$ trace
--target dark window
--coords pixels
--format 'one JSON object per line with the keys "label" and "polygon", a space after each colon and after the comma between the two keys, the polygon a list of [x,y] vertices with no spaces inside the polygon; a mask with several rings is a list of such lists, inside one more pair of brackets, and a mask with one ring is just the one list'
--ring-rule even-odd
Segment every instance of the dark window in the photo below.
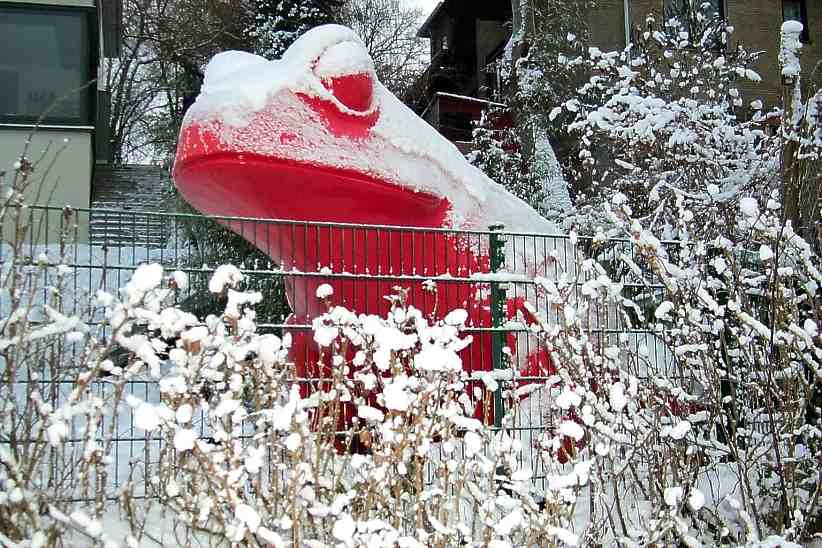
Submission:
{"label": "dark window", "polygon": [[782,5],[783,21],[788,21],[793,20],[802,23],[803,27],[803,31],[800,37],[803,42],[809,42],[809,34],[807,12],[806,4],[805,0],[782,0]]}
{"label": "dark window", "polygon": [[[687,15],[690,10],[690,0],[663,0],[663,9],[666,20],[675,17],[683,18],[687,19]],[[703,13],[713,18],[717,18],[725,19],[725,6],[724,0],[703,0],[700,4],[695,4],[698,8],[703,10]]]}
{"label": "dark window", "polygon": [[708,4],[706,8],[708,14],[716,18],[725,19],[725,9],[724,0],[709,0],[704,3]]}
{"label": "dark window", "polygon": [[33,122],[45,114],[44,121],[48,123],[77,124],[89,124],[91,91],[88,86],[91,76],[89,33],[89,13],[82,10],[2,7],[0,11],[0,35],[4,44],[0,49],[0,120],[8,122]]}
{"label": "dark window", "polygon": [[[723,34],[724,26],[723,22],[726,17],[724,0],[704,0],[700,1],[682,0],[663,0],[664,20],[666,32],[670,34],[682,31],[687,31],[692,46],[702,46],[717,50],[725,49],[725,42]],[[675,19],[678,24],[672,24]]]}

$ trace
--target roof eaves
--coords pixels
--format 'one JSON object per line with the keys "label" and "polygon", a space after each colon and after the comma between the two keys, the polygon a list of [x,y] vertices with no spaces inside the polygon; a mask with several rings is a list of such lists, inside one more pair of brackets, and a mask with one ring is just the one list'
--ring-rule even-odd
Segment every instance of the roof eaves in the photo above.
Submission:
{"label": "roof eaves", "polygon": [[424,38],[431,38],[430,26],[439,16],[444,7],[444,1],[440,1],[436,7],[428,17],[420,28],[417,33],[417,37]]}

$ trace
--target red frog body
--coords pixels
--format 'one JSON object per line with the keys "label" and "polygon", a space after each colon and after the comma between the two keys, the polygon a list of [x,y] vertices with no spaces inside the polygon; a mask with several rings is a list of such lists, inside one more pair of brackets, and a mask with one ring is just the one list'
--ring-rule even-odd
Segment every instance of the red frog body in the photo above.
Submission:
{"label": "red frog body", "polygon": [[[288,276],[286,294],[294,313],[289,323],[307,325],[328,306],[315,295],[318,287],[326,282],[334,286],[333,302],[359,313],[385,313],[390,305],[384,298],[397,284],[409,290],[409,301],[426,315],[441,317],[457,307],[468,311],[468,326],[491,327],[487,280],[481,275],[490,271],[487,236],[468,232],[501,223],[508,231],[556,234],[559,229],[522,201],[469,164],[457,149],[377,82],[372,61],[358,36],[347,28],[332,25],[315,28],[293,44],[280,60],[272,61],[238,51],[217,55],[206,68],[202,93],[187,114],[181,130],[174,170],[174,181],[183,197],[206,215],[283,219],[289,223],[226,224],[271,257],[284,270],[315,274]],[[507,272],[554,277],[561,275],[551,257],[551,246],[528,251],[506,248]],[[464,369],[470,373],[492,369],[491,334],[481,333],[462,354]],[[294,357],[298,373],[313,377],[319,354],[306,331],[295,331]],[[515,356],[521,370],[528,375],[545,375],[554,372],[548,352],[532,345],[526,356]],[[508,302],[508,317],[527,315],[520,299]],[[324,278],[323,271],[362,276],[354,282]],[[302,221],[360,224],[370,226],[332,227],[298,224]],[[437,291],[426,290],[421,278],[436,279]],[[448,277],[473,278],[477,283],[448,281]],[[509,337],[509,345],[516,354],[515,341]]]}

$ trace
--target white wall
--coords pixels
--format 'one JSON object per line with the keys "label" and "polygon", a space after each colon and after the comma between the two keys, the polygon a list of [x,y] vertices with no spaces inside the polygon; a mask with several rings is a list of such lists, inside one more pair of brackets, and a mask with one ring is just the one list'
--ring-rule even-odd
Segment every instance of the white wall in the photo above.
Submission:
{"label": "white wall", "polygon": [[[7,171],[3,183],[8,185],[14,172],[14,164],[23,152],[27,138],[31,135],[31,140],[26,155],[27,159],[34,164],[35,170],[31,179],[32,183],[26,194],[28,202],[59,207],[70,205],[76,208],[89,208],[92,173],[92,128],[42,128],[32,135],[32,128],[24,126],[0,125],[0,171]],[[59,237],[57,226],[58,217],[54,212],[49,219],[49,234],[43,235],[50,241],[56,241]],[[88,240],[87,215],[82,215],[82,224],[77,233],[79,241],[83,242]],[[9,240],[8,230],[4,230],[4,239]]]}

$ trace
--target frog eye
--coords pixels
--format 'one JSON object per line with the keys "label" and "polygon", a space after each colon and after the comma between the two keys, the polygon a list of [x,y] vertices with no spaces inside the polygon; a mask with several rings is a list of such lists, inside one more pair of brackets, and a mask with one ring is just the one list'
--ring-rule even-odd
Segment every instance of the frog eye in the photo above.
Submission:
{"label": "frog eye", "polygon": [[371,106],[373,97],[373,81],[371,75],[367,73],[362,73],[324,79],[323,84],[342,104],[352,110],[361,112],[369,110]]}
{"label": "frog eye", "polygon": [[354,111],[363,112],[371,109],[374,93],[374,71],[373,62],[365,49],[361,44],[349,41],[339,43],[327,49],[318,60],[315,66],[314,71],[324,85],[342,105]]}

